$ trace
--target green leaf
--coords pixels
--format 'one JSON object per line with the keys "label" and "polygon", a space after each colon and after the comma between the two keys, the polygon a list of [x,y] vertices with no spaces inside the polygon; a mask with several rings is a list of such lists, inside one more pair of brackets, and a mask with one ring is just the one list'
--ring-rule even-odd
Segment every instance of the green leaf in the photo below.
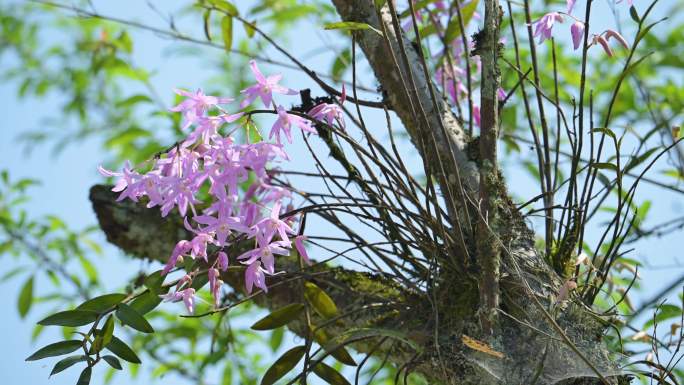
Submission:
{"label": "green leaf", "polygon": [[110,355],[101,356],[109,365],[115,369],[119,370],[123,370],[120,361],[114,356]]}
{"label": "green leaf", "polygon": [[85,310],[98,313],[101,313],[111,309],[117,305],[127,297],[126,294],[116,293],[107,294],[93,298],[84,302],[75,309],[80,310]]}
{"label": "green leaf", "polygon": [[127,305],[122,303],[118,305],[116,313],[116,317],[120,319],[123,323],[139,331],[146,333],[152,333],[155,331],[152,327],[145,319],[142,315]]}
{"label": "green leaf", "polygon": [[207,40],[211,41],[210,25],[210,21],[211,9],[206,9],[203,15],[203,19],[204,33]]}
{"label": "green leaf", "polygon": [[230,16],[224,16],[221,21],[221,27],[222,37],[224,45],[225,50],[229,52],[232,48],[233,32],[233,18]]}
{"label": "green leaf", "polygon": [[243,22],[243,27],[248,38],[252,38],[255,34],[256,30],[255,28],[256,24],[256,20],[255,20],[251,22]]}
{"label": "green leaf", "polygon": [[89,385],[91,377],[92,372],[92,368],[90,367],[86,367],[81,373],[78,380],[76,385]]}
{"label": "green leaf", "polygon": [[238,16],[238,9],[230,2],[223,0],[207,0],[210,4],[219,10],[224,12],[228,14],[230,16]]}
{"label": "green leaf", "polygon": [[318,314],[325,318],[332,318],[338,314],[337,308],[334,302],[325,292],[312,282],[306,282],[305,285],[304,296]]}
{"label": "green leaf", "polygon": [[338,30],[349,31],[368,30],[372,30],[377,33],[381,36],[383,35],[381,31],[375,28],[368,24],[359,22],[334,22],[332,23],[328,23],[324,25],[324,30]]}
{"label": "green leaf", "polygon": [[334,385],[351,385],[338,371],[322,362],[320,362],[313,367],[314,373],[329,384]]}
{"label": "green leaf", "polygon": [[29,361],[33,361],[49,357],[57,356],[67,354],[72,352],[82,347],[82,340],[69,340],[55,343],[48,345],[40,349],[24,360]]}
{"label": "green leaf", "polygon": [[138,313],[142,315],[146,314],[158,306],[163,300],[156,294],[150,291],[136,298],[129,306]]}
{"label": "green leaf", "polygon": [[169,290],[162,287],[164,279],[162,275],[162,270],[158,270],[148,275],[145,279],[143,283],[145,287],[149,289],[152,293],[157,294],[164,294]]}
{"label": "green leaf", "polygon": [[342,363],[351,366],[356,366],[357,364],[351,356],[345,347],[340,345],[333,350],[326,350],[332,346],[329,344],[330,338],[325,330],[318,328],[313,334],[313,338],[323,349],[327,351],[336,359]]}
{"label": "green leaf", "polygon": [[598,169],[606,169],[618,172],[618,169],[616,165],[611,163],[605,162],[593,162],[595,163],[591,163],[591,167]]}
{"label": "green leaf", "polygon": [[276,310],[258,321],[251,326],[251,329],[256,330],[271,330],[285,325],[296,318],[301,315],[305,307],[305,305],[301,303],[294,303]]}
{"label": "green leaf", "polygon": [[115,325],[114,324],[114,320],[112,316],[110,315],[107,319],[102,329],[102,345],[105,346],[109,344],[109,343],[112,339]]}
{"label": "green leaf", "polygon": [[[447,27],[445,35],[445,39],[448,43],[452,41],[461,35],[461,25],[459,21],[458,15],[454,12],[450,21]],[[464,26],[467,27],[474,15],[477,7],[479,0],[472,0],[471,2],[461,8],[461,18]]]}
{"label": "green leaf", "polygon": [[263,385],[271,385],[284,376],[294,368],[304,355],[306,350],[305,346],[301,345],[293,348],[284,353],[266,372],[260,384]]}
{"label": "green leaf", "polygon": [[20,317],[24,318],[29,311],[33,302],[33,286],[34,278],[32,275],[23,285],[19,295],[17,304]]}
{"label": "green leaf", "polygon": [[677,306],[670,304],[664,304],[659,307],[655,319],[652,317],[644,324],[643,329],[647,329],[654,325],[655,322],[660,323],[668,319],[675,318],[680,318],[682,315],[682,309]]}
{"label": "green leaf", "polygon": [[38,322],[38,324],[45,326],[54,325],[75,327],[85,325],[94,322],[98,315],[98,313],[90,310],[71,310],[69,311],[62,311],[49,316]]}
{"label": "green leaf", "polygon": [[63,359],[56,363],[51,372],[50,376],[61,372],[72,366],[76,363],[86,361],[87,357],[84,355],[80,355],[76,356],[71,356]]}
{"label": "green leaf", "polygon": [[115,336],[112,336],[112,339],[109,344],[106,345],[106,348],[120,358],[131,363],[140,364],[141,362],[139,358],[131,348],[125,343],[121,340]]}
{"label": "green leaf", "polygon": [[142,94],[136,94],[118,102],[114,105],[117,109],[121,109],[129,107],[139,103],[143,103],[144,102],[149,103],[153,103],[153,100],[149,96]]}
{"label": "green leaf", "polygon": [[629,10],[630,16],[635,22],[640,23],[640,18],[636,9],[633,5],[632,5]]}
{"label": "green leaf", "polygon": [[282,328],[277,328],[272,332],[269,340],[269,344],[273,352],[276,352],[282,344],[283,339],[284,335],[284,329]]}
{"label": "green leaf", "polygon": [[657,147],[655,147],[636,157],[631,158],[628,164],[624,167],[624,172],[627,172],[636,167],[640,164],[644,162],[646,160],[652,155],[658,151],[662,150],[661,149]]}
{"label": "green leaf", "polygon": [[602,127],[598,127],[600,128],[595,128],[590,131],[593,132],[600,133],[610,136],[615,142],[617,139],[616,134],[611,130],[608,128]]}
{"label": "green leaf", "polygon": [[345,72],[349,67],[351,63],[351,52],[349,49],[345,49],[338,54],[333,63],[331,70],[331,74],[334,80],[337,81],[341,80]]}
{"label": "green leaf", "polygon": [[377,328],[357,328],[349,330],[334,338],[325,348],[326,351],[332,351],[337,349],[341,346],[354,342],[369,338],[378,337],[387,337],[395,339],[408,345],[417,352],[422,352],[422,348],[415,341],[411,340],[402,332],[394,330]]}

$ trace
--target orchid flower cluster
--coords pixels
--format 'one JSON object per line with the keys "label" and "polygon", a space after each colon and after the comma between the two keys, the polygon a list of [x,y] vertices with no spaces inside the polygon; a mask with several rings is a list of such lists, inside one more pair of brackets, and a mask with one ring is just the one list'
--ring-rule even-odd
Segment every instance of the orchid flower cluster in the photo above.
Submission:
{"label": "orchid flower cluster", "polygon": [[[544,15],[534,23],[534,37],[539,37],[539,44],[552,37],[552,30],[556,22],[563,23],[564,19],[563,14],[575,20],[570,29],[573,45],[573,47],[576,51],[581,45],[585,30],[585,23],[572,15],[576,0],[567,0],[567,8],[565,12],[551,12]],[[624,48],[629,49],[629,46],[625,39],[617,32],[611,29],[608,29],[600,34],[591,34],[591,41],[588,46],[600,45],[608,56],[613,56],[613,52],[611,49],[608,41],[613,38],[619,42]],[[632,6],[632,0],[627,0],[628,5]]]}
{"label": "orchid flower cluster", "polygon": [[[477,55],[469,57],[474,47],[473,39],[467,38],[456,38],[449,42],[442,51],[436,49],[434,57],[439,59],[437,68],[435,72],[435,81],[442,86],[445,94],[458,106],[468,100],[470,94],[475,95],[475,90],[468,88],[468,66],[475,65],[469,74],[473,84],[476,77],[472,75],[480,72],[480,59]],[[444,32],[449,30],[447,23],[453,22],[456,17],[453,7],[460,6],[460,17],[467,22],[466,27],[481,20],[481,16],[476,10],[477,0],[471,0],[449,5],[443,1],[433,1],[421,7],[416,7],[414,17],[419,21],[436,26],[435,30]],[[533,36],[539,39],[539,43],[551,38],[553,27],[568,18],[574,21],[570,27],[570,32],[575,51],[582,45],[585,29],[585,22],[572,15],[576,0],[567,0],[567,7],[565,11],[549,12],[533,23],[534,32]],[[629,45],[619,33],[610,29],[601,33],[589,35],[589,46],[600,45],[609,57],[614,55],[609,43],[610,39],[616,39],[619,44],[628,49]],[[471,116],[475,126],[480,126],[480,107],[473,101]],[[402,26],[405,31],[410,32],[413,28],[413,17],[407,17]],[[504,100],[508,95],[501,87],[498,91],[498,100]],[[628,5],[632,6],[633,0],[627,0]],[[440,60],[448,56],[449,60]]]}
{"label": "orchid flower cluster", "polygon": [[[128,165],[119,173],[99,168],[102,175],[119,178],[112,191],[120,192],[119,201],[127,198],[137,202],[143,196],[148,197],[147,208],[160,206],[162,217],[166,217],[175,207],[183,218],[186,229],[195,235],[191,240],[179,240],[161,274],[166,275],[186,258],[201,259],[209,265],[208,278],[215,307],[219,305],[222,283],[219,272],[228,270],[231,246],[253,242],[252,248],[234,257],[245,267],[245,287],[249,294],[255,286],[267,292],[266,276],[276,274],[275,255],[290,255],[294,236],[294,246],[305,261],[309,263],[307,252],[304,246],[305,236],[293,228],[297,219],[292,216],[283,217],[283,212],[292,209],[292,195],[288,189],[274,185],[269,170],[270,164],[290,160],[280,139],[282,134],[292,143],[292,128],[297,127],[304,133],[316,133],[312,121],[336,122],[343,128],[341,109],[336,105],[326,103],[315,106],[308,114],[311,119],[289,113],[284,107],[275,103],[272,94],[295,95],[299,92],[280,85],[281,75],[264,76],[252,60],[250,64],[257,83],[241,91],[244,97],[239,106],[243,109],[259,98],[266,108],[273,108],[277,118],[271,129],[269,139],[275,138],[275,143],[261,142],[240,144],[230,135],[223,136],[218,131],[225,125],[239,121],[247,112],[228,113],[221,105],[230,104],[235,99],[206,95],[200,90],[194,93],[175,90],[186,99],[170,110],[184,114],[184,129],[193,128],[186,138],[162,155],[154,158],[152,169],[142,174]],[[174,291],[162,297],[167,301],[183,301],[191,314],[194,310],[195,289],[190,286],[199,273],[199,269],[186,273],[178,282]],[[208,196],[209,202],[200,202],[201,191]]]}

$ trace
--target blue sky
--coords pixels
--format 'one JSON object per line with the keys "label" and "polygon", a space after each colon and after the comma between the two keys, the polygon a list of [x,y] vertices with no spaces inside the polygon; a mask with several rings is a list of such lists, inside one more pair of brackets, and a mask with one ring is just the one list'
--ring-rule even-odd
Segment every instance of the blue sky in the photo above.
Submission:
{"label": "blue sky", "polygon": [[[28,156],[15,140],[18,135],[41,125],[44,118],[60,114],[58,107],[59,95],[52,95],[40,100],[18,100],[16,96],[17,84],[7,82],[0,85],[0,115],[4,117],[0,127],[0,169],[9,169],[13,178],[29,177],[41,180],[42,185],[31,190],[30,214],[35,217],[47,214],[55,214],[62,218],[73,228],[78,229],[97,222],[88,201],[88,191],[91,185],[104,181],[95,169],[104,160],[100,144],[96,139],[78,143],[55,157],[48,146],[38,144]],[[20,279],[1,283],[3,316],[0,320],[0,338],[5,344],[0,362],[0,370],[9,384],[73,384],[76,373],[75,369],[47,381],[47,375],[55,360],[26,363],[23,359],[37,348],[59,338],[56,333],[48,330],[35,343],[31,343],[30,336],[33,326],[48,309],[37,306],[24,321],[20,319],[16,310],[16,300],[20,284],[24,281]],[[203,64],[197,60],[173,58],[166,60],[170,42],[162,40],[152,34],[133,30],[136,63],[143,67],[157,70],[152,82],[169,103],[172,88],[178,86],[195,88],[207,82],[206,75],[202,72]],[[639,244],[633,254],[638,257],[649,256],[648,262],[656,267],[640,271],[647,285],[637,297],[648,297],[684,271],[678,240],[673,236]],[[108,272],[107,289],[115,290],[140,266],[140,262],[124,258],[113,246],[105,247],[105,256],[96,262],[100,272]],[[682,206],[675,198],[644,185],[641,197],[654,196],[653,216],[669,215],[673,212],[682,212]],[[127,0],[101,7],[100,12],[146,20],[157,20],[153,13],[131,15],[131,9],[146,9],[139,1]],[[530,179],[520,172],[510,171],[507,176],[515,192],[523,196],[530,190]],[[302,75],[283,70],[287,84],[293,85]],[[16,264],[16,260],[6,258],[0,269],[0,275]],[[124,374],[115,379],[113,384],[137,383]],[[93,384],[98,384],[104,373],[101,369],[95,369]],[[169,9],[178,9],[182,1],[166,2]],[[302,144],[292,150],[291,154],[305,154]],[[302,166],[306,161],[304,157],[294,160],[294,167]],[[315,69],[322,59],[314,57],[309,62]],[[309,32],[301,27],[291,35],[296,36]],[[330,37],[317,33],[317,41]],[[41,291],[41,283],[37,282],[37,292]],[[178,74],[182,74],[180,83]],[[417,158],[408,160],[417,162]]]}

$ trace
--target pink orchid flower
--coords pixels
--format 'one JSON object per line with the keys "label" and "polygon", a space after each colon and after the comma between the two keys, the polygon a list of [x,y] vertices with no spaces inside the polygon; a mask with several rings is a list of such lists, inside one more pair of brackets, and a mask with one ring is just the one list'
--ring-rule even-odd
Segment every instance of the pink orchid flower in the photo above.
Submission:
{"label": "pink orchid flower", "polygon": [[258,83],[241,91],[241,93],[245,94],[245,98],[240,105],[243,108],[250,104],[259,96],[267,109],[272,103],[272,93],[277,93],[287,95],[296,95],[298,92],[289,88],[279,85],[278,83],[282,78],[282,74],[277,74],[268,76],[264,76],[258,68],[255,61],[251,59],[250,64],[253,73]]}

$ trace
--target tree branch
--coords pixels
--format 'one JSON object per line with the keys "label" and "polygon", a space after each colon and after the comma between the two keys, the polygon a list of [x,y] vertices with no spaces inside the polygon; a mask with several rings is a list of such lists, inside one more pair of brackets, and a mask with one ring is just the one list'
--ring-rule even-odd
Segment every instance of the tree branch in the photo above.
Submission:
{"label": "tree branch", "polygon": [[499,109],[497,93],[500,82],[500,74],[497,62],[499,54],[499,43],[501,12],[498,0],[485,0],[485,28],[476,35],[474,54],[479,54],[481,58],[482,81],[481,88],[481,120],[479,148],[481,161],[479,202],[482,215],[478,218],[477,233],[477,241],[478,258],[480,269],[480,309],[481,323],[485,333],[492,335],[499,302],[500,246],[493,238],[493,231],[498,233],[500,224],[497,203],[498,197],[501,193],[498,188],[500,184],[497,157],[497,146],[499,122]]}

